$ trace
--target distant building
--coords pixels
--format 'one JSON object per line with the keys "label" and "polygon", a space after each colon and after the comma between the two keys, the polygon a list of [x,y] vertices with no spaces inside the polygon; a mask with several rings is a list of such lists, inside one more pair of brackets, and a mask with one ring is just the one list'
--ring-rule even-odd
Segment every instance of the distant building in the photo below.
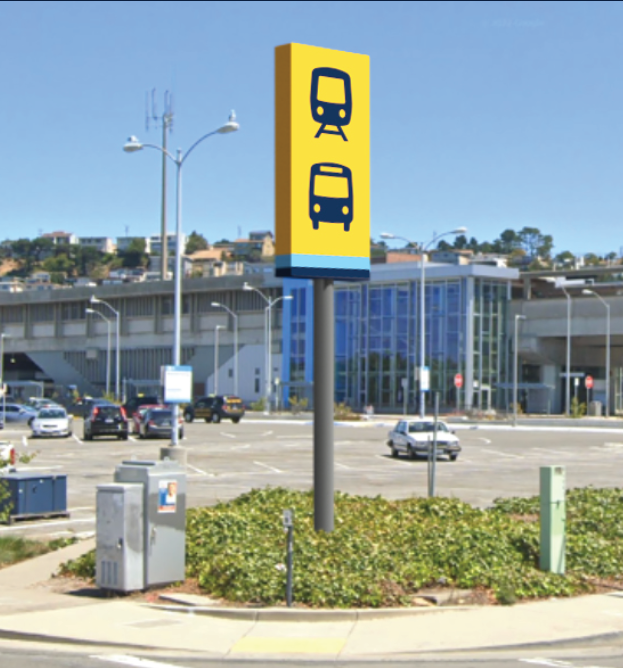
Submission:
{"label": "distant building", "polygon": [[261,231],[259,232],[251,232],[248,239],[238,239],[233,242],[232,254],[239,259],[243,258],[247,259],[265,257],[273,257],[275,253],[273,236],[271,232],[267,231]]}
{"label": "distant building", "polygon": [[40,236],[45,239],[51,239],[55,246],[64,246],[78,244],[78,237],[72,233],[61,231],[56,231],[49,233],[45,233]]}
{"label": "distant building", "polygon": [[434,250],[429,253],[432,262],[456,265],[468,265],[474,254],[473,250],[465,249],[449,249],[447,250]]}
{"label": "distant building", "polygon": [[[150,235],[148,239],[151,254],[161,255],[163,246],[161,234]],[[167,250],[170,255],[174,255],[176,251],[177,234],[171,233],[166,235],[167,243]],[[181,240],[182,254],[185,250],[188,236],[182,233]]]}
{"label": "distant building", "polygon": [[121,253],[126,252],[128,248],[133,242],[137,240],[141,240],[145,242],[145,253],[150,254],[151,252],[151,237],[144,237],[127,236],[123,237],[117,237],[116,244],[118,254]]}
{"label": "distant building", "polygon": [[80,237],[78,240],[80,246],[94,248],[103,253],[115,253],[115,245],[112,239],[107,237]]}
{"label": "distant building", "polygon": [[0,277],[0,291],[3,292],[19,293],[24,291],[24,284],[22,280],[17,278],[11,277]]}
{"label": "distant building", "polygon": [[416,252],[412,249],[406,249],[404,250],[392,250],[387,252],[386,257],[386,263],[391,264],[395,263],[412,262],[421,262],[421,254]]}
{"label": "distant building", "polygon": [[471,264],[475,264],[498,267],[508,267],[508,258],[506,255],[486,254],[482,254],[480,253],[475,255],[470,261]]}

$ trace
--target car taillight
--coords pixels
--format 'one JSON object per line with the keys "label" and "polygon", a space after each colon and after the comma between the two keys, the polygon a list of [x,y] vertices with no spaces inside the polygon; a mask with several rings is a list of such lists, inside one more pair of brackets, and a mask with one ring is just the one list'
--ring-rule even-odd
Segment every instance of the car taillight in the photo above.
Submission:
{"label": "car taillight", "polygon": [[10,463],[11,465],[15,465],[16,461],[16,453],[14,448],[12,448],[10,452]]}
{"label": "car taillight", "polygon": [[98,409],[97,407],[93,409],[93,417],[96,417],[99,413],[99,407]]}
{"label": "car taillight", "polygon": [[127,415],[125,409],[122,407],[120,407],[120,411],[122,416],[124,420],[127,420]]}
{"label": "car taillight", "polygon": [[150,427],[151,426],[153,427],[157,426],[155,421],[154,420],[150,420],[148,423]]}

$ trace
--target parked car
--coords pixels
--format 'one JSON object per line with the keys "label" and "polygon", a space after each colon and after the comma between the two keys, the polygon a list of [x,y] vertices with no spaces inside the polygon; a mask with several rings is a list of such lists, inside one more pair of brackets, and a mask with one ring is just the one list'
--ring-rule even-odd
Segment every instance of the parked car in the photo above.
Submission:
{"label": "parked car", "polygon": [[159,405],[163,403],[157,395],[139,395],[129,399],[122,405],[128,417],[132,417],[139,407],[146,405]]}
{"label": "parked car", "polygon": [[140,426],[142,422],[147,411],[153,408],[168,409],[169,407],[163,404],[149,404],[139,406],[135,412],[129,417],[129,428],[131,433],[140,434]]}
{"label": "parked car", "polygon": [[85,418],[89,415],[92,409],[96,405],[109,405],[113,406],[116,405],[112,402],[102,398],[82,397],[72,408],[72,413],[77,416],[81,416]]}
{"label": "parked car", "polygon": [[12,403],[5,404],[4,409],[0,402],[0,422],[5,423],[26,423],[30,424],[31,419],[37,415],[37,411],[33,408],[27,405]]}
{"label": "parked car", "polygon": [[123,407],[108,403],[93,404],[91,408],[84,420],[83,435],[84,441],[90,441],[96,436],[113,436],[123,440],[128,440],[128,421]]}
{"label": "parked car", "polygon": [[[144,439],[147,438],[167,438],[171,436],[172,430],[173,412],[170,408],[164,407],[158,407],[154,408],[150,408],[146,411],[142,420],[139,426],[139,437]],[[180,416],[178,426],[179,432],[179,438],[183,439],[183,420]]]}
{"label": "parked car", "polygon": [[[406,454],[412,459],[419,457],[428,457],[429,450],[433,448],[434,427],[434,419],[416,419],[399,421],[393,430],[389,432],[387,444],[391,449],[392,457],[398,457],[400,453]],[[437,452],[441,455],[447,455],[451,461],[456,461],[461,450],[459,440],[443,421],[437,421]]]}
{"label": "parked car", "polygon": [[192,422],[195,418],[203,419],[207,422],[212,422],[217,423],[224,419],[231,419],[233,423],[238,423],[245,413],[245,408],[241,399],[235,396],[229,395],[213,395],[197,399],[192,405],[188,406],[184,409],[184,419],[188,422]]}
{"label": "parked car", "polygon": [[50,406],[52,407],[42,408],[30,422],[33,437],[50,436],[63,436],[68,437],[72,435],[72,426],[73,418],[63,407]]}
{"label": "parked car", "polygon": [[24,405],[29,407],[35,410],[35,411],[39,411],[41,408],[53,406],[59,406],[58,403],[48,398],[40,397],[31,397],[27,399]]}

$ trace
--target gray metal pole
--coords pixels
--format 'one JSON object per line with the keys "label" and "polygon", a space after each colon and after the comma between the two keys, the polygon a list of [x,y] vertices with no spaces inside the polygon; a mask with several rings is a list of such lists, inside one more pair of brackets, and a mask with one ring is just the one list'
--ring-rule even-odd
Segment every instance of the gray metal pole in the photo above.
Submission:
{"label": "gray metal pole", "polygon": [[287,606],[291,608],[293,600],[293,525],[290,525],[287,529],[287,571],[286,592]]}
{"label": "gray metal pole", "polygon": [[270,375],[270,356],[269,352],[270,348],[269,333],[269,322],[271,303],[270,300],[268,304],[265,308],[265,315],[264,330],[266,346],[265,355],[265,377],[264,404],[265,402],[264,410],[265,414],[269,412],[269,397]]}
{"label": "gray metal pole", "polygon": [[162,145],[164,150],[162,154],[162,181],[161,224],[161,241],[162,245],[161,258],[161,280],[166,280],[168,275],[168,250],[167,227],[167,133],[169,127],[168,116],[165,109],[163,117],[163,141]]}
{"label": "gray metal pole", "polygon": [[235,385],[234,394],[239,397],[238,390],[238,316],[234,314],[234,387]]}
{"label": "gray metal pole", "polygon": [[606,401],[605,416],[609,418],[610,406],[610,353],[611,341],[610,343],[611,333],[610,310],[610,305],[604,302],[607,309],[607,325],[606,348]]}
{"label": "gray metal pole", "polygon": [[[109,399],[110,393],[111,359],[111,324],[109,319],[105,319],[107,326],[107,348],[106,371],[106,394]],[[119,399],[117,396],[117,400]]]}
{"label": "gray metal pole", "polygon": [[434,497],[436,493],[436,474],[437,452],[438,452],[437,445],[437,431],[439,408],[439,392],[436,390],[434,397],[434,422],[433,439],[432,456],[431,477],[430,492],[429,496]]}
{"label": "gray metal pole", "polygon": [[314,279],[314,523],[316,531],[332,532],[334,528],[334,435],[333,431],[334,413],[334,285],[331,279]]}
{"label": "gray metal pole", "polygon": [[6,393],[4,390],[4,345],[5,333],[0,333],[0,388],[2,391],[2,421],[4,425],[6,422]]}
{"label": "gray metal pole", "polygon": [[215,337],[214,360],[214,394],[217,395],[218,393],[218,341],[219,335],[218,333],[219,329],[217,325],[215,328]]}
{"label": "gray metal pole", "polygon": [[565,412],[568,417],[570,415],[571,395],[570,384],[571,376],[570,378],[571,355],[571,298],[563,286],[562,289],[567,299],[567,330],[566,353],[566,375],[565,398]]}
{"label": "gray metal pole", "polygon": [[514,340],[514,350],[513,379],[513,426],[516,426],[517,420],[517,405],[518,365],[518,325],[519,319],[517,315],[515,315]]}
{"label": "gray metal pole", "polygon": [[[174,328],[173,361],[173,366],[179,366],[181,362],[181,328],[182,306],[181,302],[182,280],[181,272],[182,266],[181,257],[182,259],[181,239],[182,233],[181,214],[182,181],[181,177],[182,173],[182,153],[178,148],[176,161],[177,169],[176,210],[176,244],[174,290]],[[179,405],[175,403],[172,411],[173,415],[171,437],[171,442],[174,447],[179,444],[179,428],[178,424],[179,416]]]}
{"label": "gray metal pole", "polygon": [[422,388],[422,378],[425,365],[425,262],[424,247],[422,243],[421,248],[421,258],[420,267],[421,271],[420,280],[420,371],[419,375],[420,397],[420,418],[425,418],[425,411],[426,393]]}
{"label": "gray metal pole", "polygon": [[271,300],[268,310],[268,379],[267,390],[268,388],[267,403],[267,410],[270,415],[272,408],[271,404],[272,402],[272,375],[273,371],[272,366],[272,307],[275,302]]}
{"label": "gray metal pole", "polygon": [[120,391],[120,313],[118,310],[116,313],[116,367],[115,388],[115,392],[116,400],[120,401],[121,396]]}

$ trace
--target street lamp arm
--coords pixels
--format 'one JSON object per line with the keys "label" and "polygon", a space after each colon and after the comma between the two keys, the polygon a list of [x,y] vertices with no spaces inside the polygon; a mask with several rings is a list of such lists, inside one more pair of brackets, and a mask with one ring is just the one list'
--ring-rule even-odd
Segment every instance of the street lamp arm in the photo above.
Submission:
{"label": "street lamp arm", "polygon": [[180,166],[183,164],[193,150],[201,143],[206,139],[211,136],[218,134],[218,129],[205,135],[200,138],[193,144],[191,146],[186,152],[183,156],[180,161]]}
{"label": "street lamp arm", "polygon": [[146,143],[141,145],[144,148],[152,148],[157,150],[163,153],[175,163],[178,164],[178,160],[167,150],[160,146],[155,144]]}
{"label": "street lamp arm", "polygon": [[266,303],[270,305],[271,301],[262,291],[246,282],[243,287],[243,289],[249,291],[253,291],[257,293],[264,299]]}

